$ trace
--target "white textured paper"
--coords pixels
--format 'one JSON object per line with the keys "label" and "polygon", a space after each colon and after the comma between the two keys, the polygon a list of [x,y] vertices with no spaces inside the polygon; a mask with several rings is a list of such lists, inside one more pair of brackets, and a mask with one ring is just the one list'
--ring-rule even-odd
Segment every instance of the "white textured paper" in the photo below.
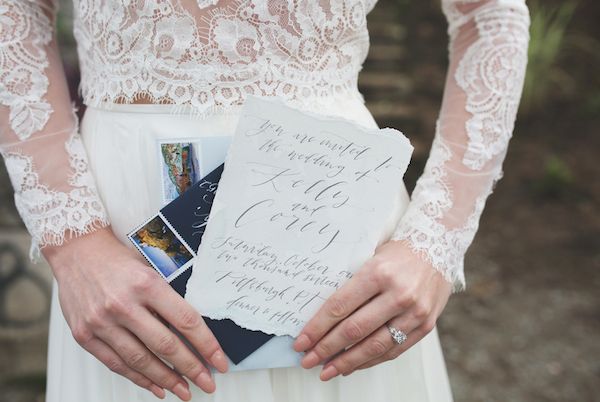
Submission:
{"label": "white textured paper", "polygon": [[201,314],[214,319],[228,318],[245,328],[280,335],[296,336],[329,295],[342,285],[372,255],[403,185],[402,179],[408,165],[413,147],[399,131],[391,129],[371,130],[345,120],[320,117],[295,110],[278,101],[249,97],[244,107],[225,162],[225,167],[187,287],[186,298]]}

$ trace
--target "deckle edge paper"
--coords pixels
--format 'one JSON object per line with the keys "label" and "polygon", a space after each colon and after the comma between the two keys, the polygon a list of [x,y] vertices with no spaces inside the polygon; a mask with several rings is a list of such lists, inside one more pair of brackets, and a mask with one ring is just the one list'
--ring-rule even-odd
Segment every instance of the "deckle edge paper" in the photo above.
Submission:
{"label": "deckle edge paper", "polygon": [[414,148],[402,133],[392,128],[378,129],[367,128],[349,120],[298,111],[277,100],[268,100],[249,96],[242,110],[237,129],[227,155],[213,210],[210,214],[204,237],[193,263],[194,269],[187,286],[186,299],[204,315],[213,319],[230,319],[243,328],[262,331],[269,334],[296,336],[326,298],[344,283],[372,255],[398,201],[400,192],[406,191],[402,179]]}

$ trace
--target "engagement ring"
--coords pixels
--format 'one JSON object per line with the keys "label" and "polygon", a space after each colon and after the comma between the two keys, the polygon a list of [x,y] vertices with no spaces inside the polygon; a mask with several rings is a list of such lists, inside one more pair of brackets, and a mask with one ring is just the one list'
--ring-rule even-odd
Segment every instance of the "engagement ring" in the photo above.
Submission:
{"label": "engagement ring", "polygon": [[390,332],[392,337],[396,343],[400,345],[404,343],[407,339],[407,335],[403,332],[393,327],[388,324],[386,324],[386,325]]}

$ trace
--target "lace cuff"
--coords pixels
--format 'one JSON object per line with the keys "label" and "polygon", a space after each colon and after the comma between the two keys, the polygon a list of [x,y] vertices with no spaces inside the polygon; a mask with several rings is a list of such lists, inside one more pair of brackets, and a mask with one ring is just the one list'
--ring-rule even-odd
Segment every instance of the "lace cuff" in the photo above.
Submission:
{"label": "lace cuff", "polygon": [[465,289],[463,259],[477,231],[480,217],[487,198],[502,175],[502,165],[512,133],[523,85],[527,61],[529,14],[524,0],[443,0],[442,5],[449,24],[450,47],[450,63],[439,120],[431,150],[423,175],[419,178],[408,208],[390,239],[404,241],[416,252],[420,254],[452,284],[455,292]]}
{"label": "lace cuff", "polygon": [[[15,204],[32,238],[30,253],[30,258],[34,259],[38,258],[40,248],[49,245],[62,245],[66,236],[79,236],[90,232],[97,228],[108,226],[109,222],[103,205],[98,197],[93,178],[87,166],[86,154],[76,126],[66,139],[56,138],[64,144],[69,160],[69,165],[72,170],[72,174],[68,179],[68,189],[62,191],[51,188],[41,182],[32,157],[22,152],[15,150],[3,152],[5,162],[15,193]],[[64,133],[58,133],[50,136],[60,136]]]}
{"label": "lace cuff", "polygon": [[440,136],[439,121],[424,175],[420,177],[408,207],[392,236],[391,240],[403,240],[414,251],[430,262],[435,269],[442,273],[445,279],[453,284],[453,291],[464,290],[465,282],[463,264],[464,254],[473,236],[468,236],[469,231],[475,231],[476,227],[449,230],[441,221],[444,212],[452,207],[452,189],[446,178],[446,172],[443,166],[451,157],[451,151]]}

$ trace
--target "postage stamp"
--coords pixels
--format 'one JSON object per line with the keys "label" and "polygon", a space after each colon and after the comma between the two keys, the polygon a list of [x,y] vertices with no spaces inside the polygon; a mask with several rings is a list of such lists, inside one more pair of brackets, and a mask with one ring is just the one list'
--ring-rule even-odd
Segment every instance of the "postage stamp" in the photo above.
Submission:
{"label": "postage stamp", "polygon": [[207,136],[197,138],[158,140],[159,165],[163,202],[163,207],[158,212],[128,234],[128,238],[154,269],[170,283],[176,278],[191,267],[203,234],[223,168],[223,164],[232,136]]}
{"label": "postage stamp", "polygon": [[230,135],[215,135],[190,138],[176,139],[158,139],[158,147],[163,205],[168,204],[186,191],[195,183],[215,169],[225,160],[226,154],[232,138]]}
{"label": "postage stamp", "polygon": [[189,246],[172,227],[162,214],[158,213],[128,235],[130,240],[156,271],[169,282],[179,275],[192,265],[193,260],[195,253]]}
{"label": "postage stamp", "polygon": [[186,191],[194,183],[201,178],[198,163],[198,146],[192,142],[180,141],[159,141],[159,157],[161,168],[162,196],[165,204],[173,200]]}

